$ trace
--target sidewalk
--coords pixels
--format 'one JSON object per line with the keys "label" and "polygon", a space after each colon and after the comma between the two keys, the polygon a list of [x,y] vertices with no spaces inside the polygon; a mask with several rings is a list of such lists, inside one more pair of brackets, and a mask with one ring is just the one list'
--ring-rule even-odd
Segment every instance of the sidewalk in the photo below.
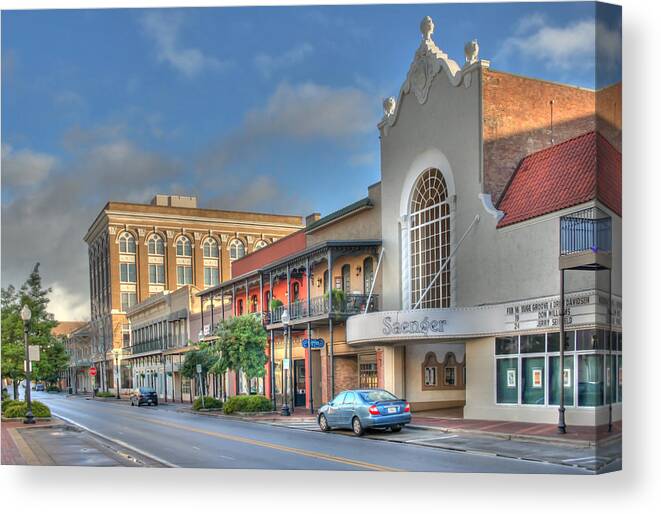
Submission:
{"label": "sidewalk", "polygon": [[[568,426],[566,435],[558,433],[556,424],[549,424],[499,421],[491,420],[469,420],[456,417],[448,418],[427,416],[423,413],[419,414],[414,413],[408,428],[439,431],[445,433],[470,434],[511,440],[534,441],[573,447],[589,447],[619,439],[622,431],[622,421],[614,422],[611,433],[606,425],[597,427],[577,426]],[[245,416],[233,415],[227,417],[246,421],[259,422],[287,426],[294,425],[302,427],[317,428],[316,414],[311,414],[309,410],[298,408],[289,417],[281,416],[279,412],[272,412]],[[222,411],[206,412],[195,412],[189,406],[179,405],[177,410],[197,414],[213,416],[226,416]]]}
{"label": "sidewalk", "polygon": [[118,467],[161,467],[156,463],[152,462],[142,456],[134,455],[125,449],[117,447],[84,431],[58,420],[38,422],[33,425],[26,425],[19,421],[1,421],[2,449],[1,465],[73,466]]}

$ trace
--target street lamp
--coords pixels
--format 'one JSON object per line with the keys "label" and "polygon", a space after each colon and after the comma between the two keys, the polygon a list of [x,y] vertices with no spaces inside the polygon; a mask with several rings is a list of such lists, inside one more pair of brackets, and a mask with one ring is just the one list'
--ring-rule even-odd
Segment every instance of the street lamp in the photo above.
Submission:
{"label": "street lamp", "polygon": [[116,398],[120,400],[120,370],[119,366],[120,360],[121,349],[115,347],[112,351],[115,359],[115,365],[114,370],[115,374],[115,378]]}
{"label": "street lamp", "polygon": [[291,412],[288,403],[288,396],[287,392],[289,387],[287,374],[284,365],[285,361],[289,364],[287,358],[288,336],[288,330],[290,318],[287,309],[284,309],[281,317],[281,321],[283,325],[284,329],[283,339],[284,347],[283,370],[282,370],[284,381],[285,386],[283,391],[284,395],[283,403],[281,411],[281,416],[290,416]]}
{"label": "street lamp", "polygon": [[28,328],[31,317],[31,312],[26,303],[20,311],[21,319],[23,320],[25,355],[25,379],[26,383],[25,392],[25,398],[27,405],[26,417],[24,421],[25,424],[34,424],[35,422],[32,410],[31,394],[30,375],[29,345],[28,340]]}

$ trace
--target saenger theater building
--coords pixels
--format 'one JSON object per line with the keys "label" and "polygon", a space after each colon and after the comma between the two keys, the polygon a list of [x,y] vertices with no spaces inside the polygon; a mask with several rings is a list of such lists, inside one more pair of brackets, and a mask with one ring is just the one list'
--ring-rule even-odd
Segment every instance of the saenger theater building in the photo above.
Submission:
{"label": "saenger theater building", "polygon": [[[260,262],[233,282],[202,293],[203,303],[221,292],[263,311],[270,340],[269,367],[263,390],[272,397],[281,389],[282,359],[300,357],[300,405],[317,406],[338,393],[338,364],[355,354],[356,365],[342,365],[341,387],[359,387],[363,382],[361,368],[377,370],[374,383],[408,400],[416,412],[462,407],[464,418],[556,423],[561,397],[565,405],[567,425],[600,425],[621,418],[622,381],[621,182],[621,83],[595,90],[494,71],[480,56],[477,41],[467,43],[462,65],[451,59],[435,42],[433,21],[426,17],[421,24],[421,40],[398,96],[384,100],[384,115],[379,125],[381,152],[381,181],[364,204],[354,205],[320,222],[327,225],[342,217],[345,224],[341,234],[331,234],[323,241],[312,241],[309,227],[289,257],[281,251],[274,263]],[[318,349],[297,347],[286,353],[279,317],[285,308],[302,340],[325,335],[325,344]],[[342,316],[333,315],[332,288],[346,289],[346,297],[363,295],[362,307]],[[366,205],[377,218],[376,227],[363,235],[347,216]],[[281,280],[289,281],[277,313],[268,304]],[[339,246],[358,255],[356,262],[338,262],[332,251]],[[330,277],[312,268],[317,254],[334,268]],[[314,317],[313,288],[320,302],[329,303],[322,321]],[[292,289],[291,276],[308,286]]]}

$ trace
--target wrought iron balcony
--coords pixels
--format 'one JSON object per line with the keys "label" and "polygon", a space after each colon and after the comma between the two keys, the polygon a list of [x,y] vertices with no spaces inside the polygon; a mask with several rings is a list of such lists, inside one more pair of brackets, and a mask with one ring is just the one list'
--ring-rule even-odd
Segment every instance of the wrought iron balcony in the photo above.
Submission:
{"label": "wrought iron balcony", "polygon": [[[329,314],[329,306],[328,295],[316,297],[310,299],[310,305],[309,310],[307,299],[298,300],[292,303],[289,312],[290,321],[327,315]],[[334,316],[346,317],[364,312],[367,304],[368,295],[364,294],[335,294],[333,298],[332,313]],[[266,324],[272,324],[281,323],[281,319],[286,306],[282,305],[272,310],[270,314],[266,312]],[[374,311],[378,310],[378,295],[371,295],[369,310]]]}
{"label": "wrought iron balcony", "polygon": [[610,268],[611,262],[612,240],[612,221],[609,215],[594,207],[560,217],[560,269],[603,269]]}

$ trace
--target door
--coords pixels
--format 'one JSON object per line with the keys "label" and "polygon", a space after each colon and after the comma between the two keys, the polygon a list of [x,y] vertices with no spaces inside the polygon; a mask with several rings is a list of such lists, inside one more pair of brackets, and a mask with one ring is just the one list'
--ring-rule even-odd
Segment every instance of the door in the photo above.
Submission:
{"label": "door", "polygon": [[306,403],[306,393],[305,360],[294,360],[294,407],[305,407]]}
{"label": "door", "polygon": [[347,392],[344,398],[344,400],[340,408],[340,422],[341,426],[349,427],[351,423],[354,414],[355,406],[355,393],[351,392]]}
{"label": "door", "polygon": [[330,425],[335,426],[339,426],[341,418],[340,410],[341,410],[346,393],[343,392],[338,395],[328,404],[328,408],[326,413],[327,419]]}

